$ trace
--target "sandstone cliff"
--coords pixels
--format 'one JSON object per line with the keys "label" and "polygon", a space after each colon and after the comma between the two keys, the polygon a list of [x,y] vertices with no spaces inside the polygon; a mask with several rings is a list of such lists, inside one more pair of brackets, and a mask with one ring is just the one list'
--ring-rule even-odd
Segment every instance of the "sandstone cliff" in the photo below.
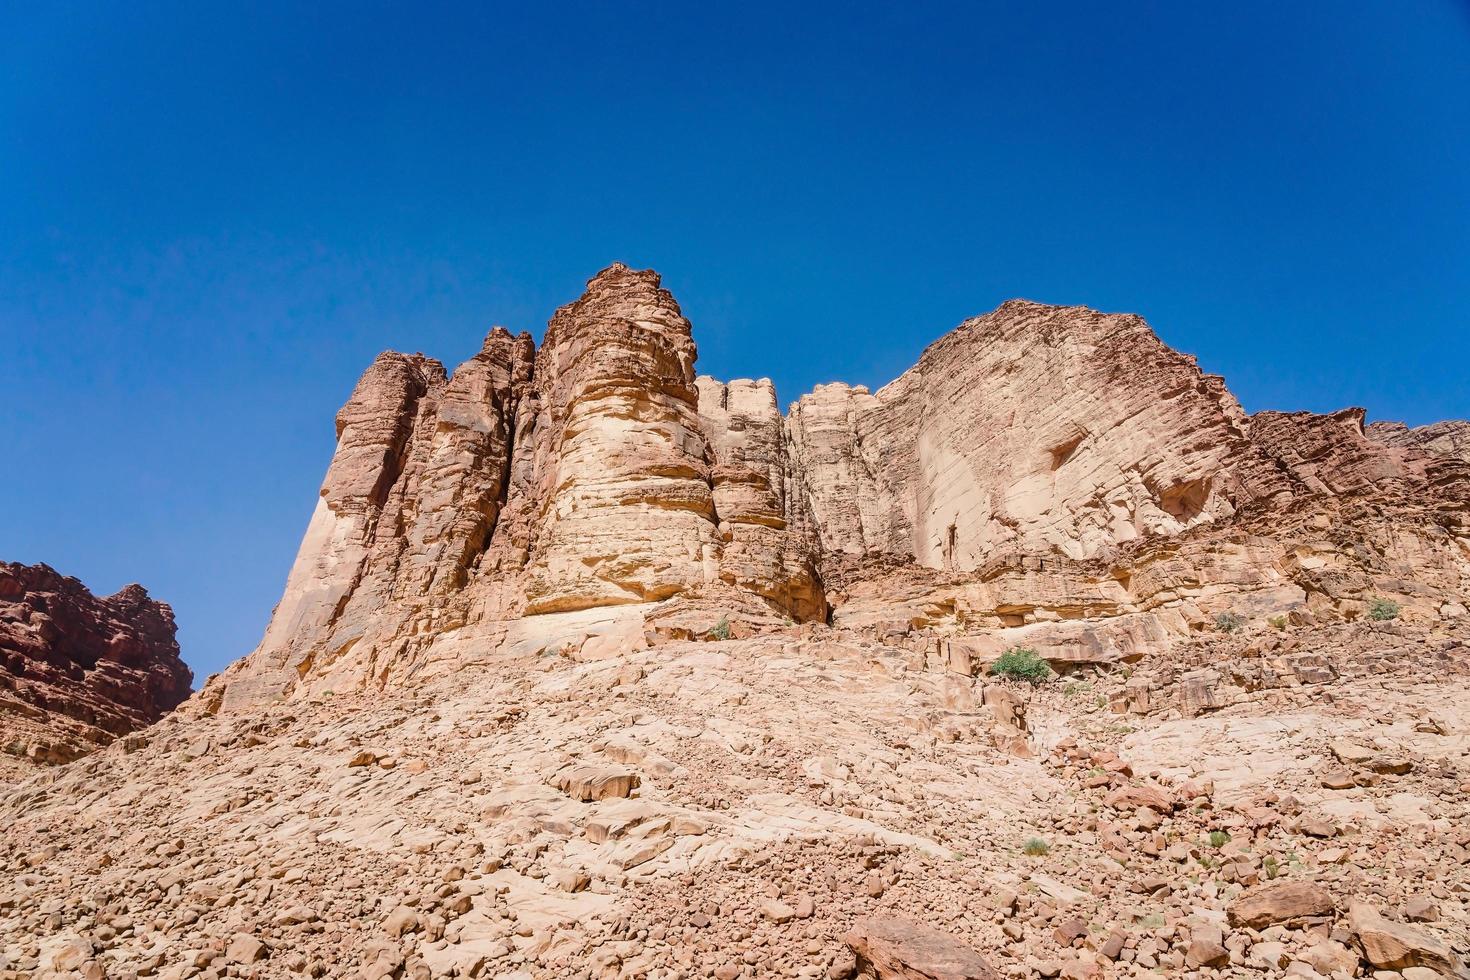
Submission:
{"label": "sandstone cliff", "polygon": [[1168,349],[1139,318],[1015,301],[965,323],[926,350],[916,366],[875,394],[843,385],[826,385],[796,401],[788,425],[825,546],[832,551],[912,559],[929,568],[970,571],[998,553],[1015,551],[1085,558],[1148,535],[1175,535],[1194,525],[1231,516],[1244,503],[1289,491],[1288,484],[1248,438],[1245,415],[1219,378],[1200,373],[1193,359]]}
{"label": "sandstone cliff", "polygon": [[170,606],[152,599],[140,585],[130,585],[109,597],[95,597],[77,579],[63,576],[47,566],[0,562],[0,742],[7,756],[42,763],[62,763],[157,720],[189,696],[193,674],[180,658]]}
{"label": "sandstone cliff", "polygon": [[1470,421],[1448,420],[1414,428],[1410,428],[1401,423],[1389,422],[1374,422],[1365,429],[1369,437],[1386,445],[1421,449],[1437,454],[1456,457],[1470,463]]}
{"label": "sandstone cliff", "polygon": [[207,702],[237,709],[292,690],[351,689],[446,672],[530,633],[564,630],[563,646],[608,633],[632,637],[639,629],[616,609],[686,599],[779,619],[950,629],[981,649],[1034,644],[1055,664],[1132,658],[1204,627],[1223,610],[1352,618],[1378,593],[1398,595],[1430,615],[1461,606],[1470,578],[1465,529],[1470,480],[1453,426],[1424,435],[1364,429],[1362,411],[1246,415],[1221,380],[1163,344],[1139,317],[1014,301],[964,323],[926,349],[916,366],[877,392],[834,383],[797,398],[783,418],[771,382],[697,377],[691,325],[655,273],[614,265],[592,278],[581,298],[555,312],[539,351],[528,336],[492,330],[481,353],[451,374],[423,355],[382,354],[337,417],[339,444],[282,601],[258,650],[213,686]]}
{"label": "sandstone cliff", "polygon": [[337,416],[338,445],[284,596],[259,647],[155,726],[0,794],[0,980],[34,976],[430,978],[825,977],[831,980],[1024,977],[1427,977],[1463,975],[1470,933],[1470,471],[1457,423],[1416,429],[1364,423],[1364,412],[1245,414],[1224,386],[1134,318],[1016,301],[960,325],[880,391],[829,384],[797,399],[783,418],[771,382],[698,377],[691,326],[655,274],[611,266],[553,318],[542,347],[498,329],[452,374],[422,354],[379,356]]}

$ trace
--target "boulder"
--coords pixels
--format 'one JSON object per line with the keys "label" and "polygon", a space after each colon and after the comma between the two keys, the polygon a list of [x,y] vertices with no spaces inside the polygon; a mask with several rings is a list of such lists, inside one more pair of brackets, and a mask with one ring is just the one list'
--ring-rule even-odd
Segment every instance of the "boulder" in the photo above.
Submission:
{"label": "boulder", "polygon": [[979,953],[945,933],[913,921],[897,917],[872,917],[859,920],[844,938],[856,957],[859,969],[867,969],[878,980],[1000,980],[1000,976]]}
{"label": "boulder", "polygon": [[1348,923],[1367,962],[1379,970],[1400,970],[1413,967],[1431,969],[1448,976],[1470,976],[1462,962],[1444,942],[1424,930],[1388,920],[1370,905],[1360,902],[1352,905],[1348,914]]}
{"label": "boulder", "polygon": [[576,799],[587,802],[616,798],[628,798],[641,782],[639,775],[631,770],[619,766],[586,764],[569,766],[557,772],[550,780],[551,784]]}
{"label": "boulder", "polygon": [[1263,929],[1276,924],[1288,924],[1305,919],[1332,916],[1336,911],[1336,905],[1331,895],[1324,888],[1308,882],[1296,881],[1277,881],[1256,886],[1247,890],[1234,900],[1227,908],[1228,918],[1232,926]]}

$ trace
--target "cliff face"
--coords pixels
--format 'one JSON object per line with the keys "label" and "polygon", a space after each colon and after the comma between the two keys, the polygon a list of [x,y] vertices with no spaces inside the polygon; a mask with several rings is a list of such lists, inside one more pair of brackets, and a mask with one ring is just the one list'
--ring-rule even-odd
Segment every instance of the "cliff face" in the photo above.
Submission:
{"label": "cliff face", "polygon": [[641,628],[617,609],[688,599],[799,622],[873,623],[898,619],[923,628],[998,627],[990,643],[1034,642],[1060,659],[1112,659],[1196,629],[1228,602],[1329,616],[1355,616],[1371,592],[1397,582],[1429,607],[1456,608],[1470,575],[1463,526],[1468,481],[1456,430],[1364,430],[1362,412],[1246,415],[1220,379],[1162,343],[1140,318],[1016,301],[964,323],[928,348],[914,367],[877,392],[835,383],[801,396],[783,419],[771,382],[696,377],[691,325],[655,273],[614,265],[591,279],[583,296],[554,314],[541,347],[496,327],[479,354],[450,375],[423,355],[381,354],[337,417],[339,444],[283,599],[259,648],[211,691],[233,709],[298,689],[351,688],[443,673],[501,646],[566,634],[556,649],[610,632],[627,640]]}
{"label": "cliff face", "polygon": [[77,579],[63,576],[47,566],[0,562],[0,740],[7,755],[45,763],[63,762],[153,722],[185,700],[190,694],[192,674],[180,658],[170,606],[151,599],[140,585],[129,585],[111,597],[95,597]]}
{"label": "cliff face", "polygon": [[[1244,414],[1224,386],[1131,317],[1016,302],[960,325],[881,391],[823,385],[781,414],[771,382],[697,377],[690,325],[655,274],[611,266],[554,316],[541,349],[498,328],[453,375],[423,355],[380,355],[337,416],[338,445],[284,596],[259,647],[146,732],[0,792],[0,980],[10,976],[751,977],[1220,976],[1239,967],[1267,976],[1459,976],[1469,928],[1470,788],[1470,469],[1455,427],[1364,427],[1364,412]],[[135,589],[61,616],[72,586],[0,576],[0,626],[44,647],[10,662],[9,683],[83,707],[108,677],[160,711],[188,686],[144,649],[170,618]]]}
{"label": "cliff face", "polygon": [[1370,438],[1389,446],[1419,449],[1438,455],[1454,457],[1470,463],[1470,422],[1459,420],[1448,420],[1410,429],[1402,423],[1390,422],[1376,422],[1366,427],[1366,435]]}
{"label": "cliff face", "polygon": [[794,451],[806,480],[823,543],[830,550],[854,554],[881,554],[948,571],[971,571],[999,552],[1055,553],[1082,559],[1147,535],[1173,535],[1195,525],[1231,516],[1241,504],[1288,491],[1288,485],[1245,432],[1245,415],[1219,378],[1201,374],[1193,359],[1167,349],[1139,318],[1013,301],[992,313],[966,322],[925,351],[917,365],[874,395],[845,385],[825,385],[796,402],[788,422]]}

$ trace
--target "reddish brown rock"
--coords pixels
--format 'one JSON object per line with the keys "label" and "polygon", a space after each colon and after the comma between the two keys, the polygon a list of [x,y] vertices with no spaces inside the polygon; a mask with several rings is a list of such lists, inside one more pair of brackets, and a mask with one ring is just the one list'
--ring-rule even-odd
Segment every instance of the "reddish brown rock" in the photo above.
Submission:
{"label": "reddish brown rock", "polygon": [[859,920],[844,939],[856,955],[859,968],[866,968],[879,980],[999,980],[999,975],[978,952],[935,929],[906,919],[873,917]]}
{"label": "reddish brown rock", "polygon": [[1173,810],[1174,802],[1168,794],[1156,786],[1146,785],[1124,786],[1112,791],[1104,799],[1105,804],[1116,809],[1149,809],[1162,814],[1167,814]]}
{"label": "reddish brown rock", "polygon": [[1402,423],[1390,422],[1375,422],[1365,427],[1367,437],[1389,446],[1419,449],[1440,455],[1456,457],[1470,463],[1470,422],[1459,420],[1448,420],[1410,429]]}
{"label": "reddish brown rock", "polygon": [[1297,922],[1306,918],[1325,917],[1335,914],[1336,905],[1331,895],[1320,886],[1308,882],[1282,881],[1257,886],[1246,891],[1228,906],[1229,922],[1234,926],[1262,929],[1274,924]]}
{"label": "reddish brown rock", "polygon": [[1366,903],[1355,903],[1349,911],[1348,922],[1363,952],[1364,959],[1379,970],[1402,970],[1414,967],[1426,968],[1447,976],[1465,977],[1470,975],[1461,959],[1442,941],[1424,930],[1388,920]]}
{"label": "reddish brown rock", "polygon": [[63,762],[158,720],[189,696],[193,674],[180,658],[171,608],[150,598],[142,586],[131,584],[110,597],[95,597],[79,580],[61,575],[47,566],[0,562],[0,725],[7,754],[44,763]]}

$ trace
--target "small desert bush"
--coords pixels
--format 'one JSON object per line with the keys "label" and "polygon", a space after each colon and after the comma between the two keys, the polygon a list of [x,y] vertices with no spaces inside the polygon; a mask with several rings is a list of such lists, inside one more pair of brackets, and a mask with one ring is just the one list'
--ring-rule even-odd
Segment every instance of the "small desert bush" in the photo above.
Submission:
{"label": "small desert bush", "polygon": [[1040,658],[1034,649],[1017,647],[1003,653],[989,669],[991,674],[1012,679],[1029,681],[1034,684],[1047,679],[1050,675],[1050,669],[1044,660]]}
{"label": "small desert bush", "polygon": [[1271,617],[1268,621],[1271,626],[1278,630],[1283,630],[1287,627],[1288,621],[1286,616],[1277,616],[1275,617]]}
{"label": "small desert bush", "polygon": [[1049,844],[1044,840],[1038,837],[1033,837],[1026,840],[1023,846],[1023,853],[1028,856],[1035,857],[1039,857],[1047,855],[1050,849]]}
{"label": "small desert bush", "polygon": [[1210,846],[1216,849],[1220,849],[1230,842],[1231,838],[1227,832],[1220,830],[1216,830],[1209,833],[1207,839]]}
{"label": "small desert bush", "polygon": [[1246,622],[1244,618],[1232,612],[1222,612],[1215,617],[1215,626],[1218,631],[1229,633],[1235,633],[1242,629]]}
{"label": "small desert bush", "polygon": [[731,633],[731,629],[728,617],[723,617],[709,630],[709,635],[716,640],[729,640]]}
{"label": "small desert bush", "polygon": [[1378,621],[1387,621],[1396,619],[1400,615],[1401,609],[1400,605],[1395,601],[1381,597],[1376,597],[1370,601],[1368,608],[1368,615],[1371,620]]}

